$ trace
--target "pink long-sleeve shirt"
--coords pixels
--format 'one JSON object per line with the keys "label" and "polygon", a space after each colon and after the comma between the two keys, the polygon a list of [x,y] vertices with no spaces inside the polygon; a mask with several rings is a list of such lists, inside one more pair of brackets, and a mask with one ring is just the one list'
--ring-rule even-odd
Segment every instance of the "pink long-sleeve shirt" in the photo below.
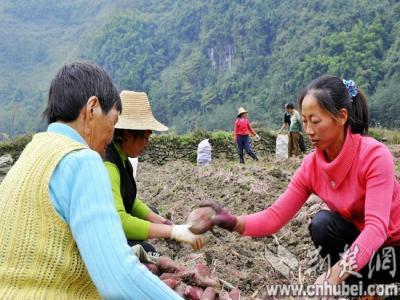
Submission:
{"label": "pink long-sleeve shirt", "polygon": [[235,120],[234,133],[234,138],[236,143],[237,141],[237,136],[240,135],[248,135],[251,133],[252,135],[256,135],[256,133],[252,127],[248,119],[246,118],[240,117],[242,118],[238,118]]}
{"label": "pink long-sleeve shirt", "polygon": [[392,155],[385,145],[371,138],[352,133],[348,129],[345,142],[338,156],[331,162],[327,162],[322,151],[316,150],[305,157],[300,168],[296,171],[287,189],[272,206],[260,212],[245,216],[244,230],[243,235],[255,237],[266,236],[273,234],[290,221],[294,215],[298,212],[311,193],[318,195],[327,205],[330,210],[337,212],[343,217],[352,223],[360,230],[360,234],[348,250],[356,255],[356,263],[353,267],[358,271],[366,265],[374,253],[383,245],[400,245],[400,186],[394,175],[394,165]]}

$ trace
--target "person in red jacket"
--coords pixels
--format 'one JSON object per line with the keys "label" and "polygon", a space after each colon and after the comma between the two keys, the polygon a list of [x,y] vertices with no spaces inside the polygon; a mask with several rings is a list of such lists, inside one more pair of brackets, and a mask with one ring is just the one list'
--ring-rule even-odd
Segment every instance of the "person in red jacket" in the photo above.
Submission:
{"label": "person in red jacket", "polygon": [[234,140],[237,145],[238,152],[240,161],[240,163],[244,164],[243,149],[245,150],[247,154],[255,160],[259,160],[256,155],[251,148],[249,141],[249,134],[256,137],[257,140],[259,137],[252,127],[248,119],[248,112],[241,106],[238,111],[237,117],[234,126]]}

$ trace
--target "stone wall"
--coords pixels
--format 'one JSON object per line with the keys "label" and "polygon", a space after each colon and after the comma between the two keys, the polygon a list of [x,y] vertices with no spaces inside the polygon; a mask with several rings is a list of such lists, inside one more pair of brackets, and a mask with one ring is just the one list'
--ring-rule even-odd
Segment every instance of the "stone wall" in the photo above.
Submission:
{"label": "stone wall", "polygon": [[[187,135],[155,135],[150,138],[150,142],[147,150],[140,160],[156,164],[163,164],[169,161],[176,160],[187,160],[196,164],[197,150],[198,143],[204,139],[209,138],[212,149],[212,155],[213,159],[218,158],[222,158],[230,160],[234,160],[238,159],[236,147],[233,141],[233,133],[224,131],[206,132],[208,131],[197,131]],[[275,147],[276,135],[266,130],[256,129],[261,138],[258,142],[251,138],[251,145],[259,157],[275,153]],[[16,161],[27,143],[31,140],[32,135],[26,135],[7,142],[0,142],[0,157],[4,155],[10,155],[13,161]]]}
{"label": "stone wall", "polygon": [[[233,141],[233,133],[220,131],[216,132],[206,132],[198,131],[192,134],[180,136],[167,135],[153,136],[145,153],[140,159],[142,161],[147,161],[156,164],[163,164],[169,161],[178,160],[187,160],[196,164],[197,150],[198,143],[204,139],[209,138],[212,149],[212,158],[222,158],[232,160],[238,159],[236,147]],[[258,135],[262,138],[258,141],[251,139],[252,146],[260,157],[270,154],[274,154],[275,150],[275,146],[276,136],[268,131],[264,130],[257,130]]]}
{"label": "stone wall", "polygon": [[7,154],[6,155],[0,156],[0,182],[2,181],[11,167],[13,163],[13,159],[12,159],[11,155]]}

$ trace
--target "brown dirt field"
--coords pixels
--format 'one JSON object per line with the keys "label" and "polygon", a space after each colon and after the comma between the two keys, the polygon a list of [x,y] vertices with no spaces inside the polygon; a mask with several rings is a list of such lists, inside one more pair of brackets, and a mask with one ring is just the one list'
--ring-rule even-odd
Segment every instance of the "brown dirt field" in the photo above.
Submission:
{"label": "brown dirt field", "polygon": [[[162,215],[168,217],[176,224],[184,223],[188,215],[202,200],[209,199],[217,200],[235,214],[239,215],[256,212],[273,203],[286,188],[294,171],[301,163],[301,159],[291,159],[280,162],[275,161],[272,157],[265,157],[256,162],[247,157],[246,164],[242,165],[235,161],[217,160],[209,167],[199,167],[189,162],[183,161],[171,162],[162,166],[157,166],[144,162],[139,163],[138,170],[138,196],[147,203],[156,206]],[[162,240],[152,240],[153,245],[164,255],[168,255],[177,261],[188,265],[192,262],[200,260],[206,263],[215,275],[241,290],[242,299],[262,299],[267,284],[302,283],[312,283],[319,273],[304,274],[309,267],[310,260],[307,253],[315,249],[308,234],[308,223],[314,214],[325,206],[317,196],[311,196],[301,210],[291,221],[272,237],[256,238],[240,237],[237,233],[232,233],[216,228],[213,235],[211,232],[206,233],[207,245],[200,251],[194,252],[188,245],[177,251],[169,249],[166,242]],[[299,260],[299,266],[295,266],[292,273],[286,278],[270,264],[266,258],[266,248],[275,253],[278,244],[289,250]],[[400,178],[400,145],[390,146],[395,157],[397,178]]]}

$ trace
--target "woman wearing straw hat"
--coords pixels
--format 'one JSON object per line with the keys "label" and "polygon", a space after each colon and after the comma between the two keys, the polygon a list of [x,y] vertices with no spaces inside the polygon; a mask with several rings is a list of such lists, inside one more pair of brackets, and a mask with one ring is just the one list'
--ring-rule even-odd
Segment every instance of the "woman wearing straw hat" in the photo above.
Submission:
{"label": "woman wearing straw hat", "polygon": [[140,156],[145,150],[147,146],[149,138],[153,131],[166,131],[168,128],[156,120],[153,115],[146,93],[142,92],[126,91],[122,91],[120,95],[122,100],[123,110],[115,127],[113,142],[106,147],[105,165],[108,171],[111,183],[115,206],[120,217],[122,225],[130,246],[140,243],[147,252],[155,252],[154,247],[148,243],[144,241],[150,238],[170,238],[177,241],[191,244],[194,249],[200,249],[203,245],[203,237],[192,233],[189,229],[189,225],[174,225],[168,220],[154,212],[144,203],[140,199],[136,197],[137,191],[135,180],[133,176],[131,163],[129,161],[128,157],[134,158]]}
{"label": "woman wearing straw hat", "polygon": [[248,112],[242,107],[240,107],[237,116],[234,127],[234,140],[237,145],[238,152],[240,161],[240,163],[244,164],[243,149],[245,149],[246,153],[251,156],[254,160],[258,160],[257,156],[252,150],[249,141],[249,133],[257,138],[255,139],[259,139],[259,137],[252,127],[248,119]]}

